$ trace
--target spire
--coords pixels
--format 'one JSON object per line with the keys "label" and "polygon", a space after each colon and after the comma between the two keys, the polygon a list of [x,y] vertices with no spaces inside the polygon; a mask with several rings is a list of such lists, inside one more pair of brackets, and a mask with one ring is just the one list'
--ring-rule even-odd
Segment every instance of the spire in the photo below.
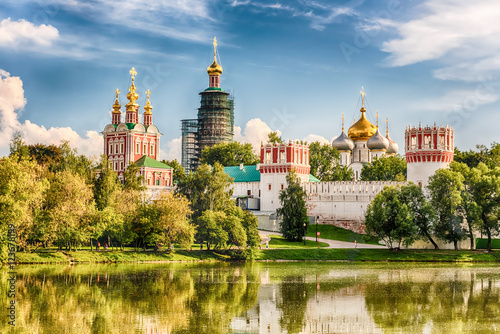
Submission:
{"label": "spire", "polygon": [[149,89],[145,92],[147,96],[147,101],[145,107],[144,105],[145,113],[146,114],[152,114],[151,110],[153,109],[153,108],[150,103],[150,95],[151,93]]}
{"label": "spire", "polygon": [[135,77],[137,73],[134,67],[128,72],[131,74],[132,83],[129,89],[129,94],[128,92],[127,97],[130,102],[126,105],[126,110],[135,112],[136,111],[138,106],[136,102],[139,97],[139,96],[136,92],[135,81]]}
{"label": "spire", "polygon": [[341,117],[342,119],[342,132],[344,132],[344,113],[343,112]]}
{"label": "spire", "polygon": [[207,68],[207,72],[209,76],[209,87],[212,88],[220,88],[220,75],[222,74],[223,70],[221,66],[217,63],[217,41],[215,36],[213,41],[214,53],[214,59],[212,64]]}
{"label": "spire", "polygon": [[378,130],[379,127],[379,113],[377,109],[376,111],[376,126]]}
{"label": "spire", "polygon": [[388,137],[389,136],[388,123],[388,117],[386,117],[386,136]]}

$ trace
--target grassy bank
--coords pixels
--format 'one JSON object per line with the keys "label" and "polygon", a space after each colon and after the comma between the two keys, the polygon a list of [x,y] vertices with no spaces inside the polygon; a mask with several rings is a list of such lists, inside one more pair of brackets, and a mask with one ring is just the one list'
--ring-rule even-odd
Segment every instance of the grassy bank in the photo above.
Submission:
{"label": "grassy bank", "polygon": [[407,250],[393,251],[386,249],[270,249],[259,252],[258,257],[259,260],[311,260],[358,261],[399,262],[500,262],[500,252],[496,252],[486,253],[482,251],[458,250]]}
{"label": "grassy bank", "polygon": [[[304,242],[290,242],[286,240],[281,236],[275,235],[270,235],[268,236],[272,239],[269,243],[269,248],[274,248],[301,249],[316,248],[318,247],[318,243],[316,241],[306,240],[305,245]],[[319,242],[319,247],[328,247],[328,243]],[[265,245],[261,246],[265,247]]]}
{"label": "grassy bank", "polygon": [[[376,238],[365,235],[360,234],[338,227],[331,225],[324,225],[318,224],[317,227],[318,232],[320,232],[320,238],[342,241],[351,242],[365,243],[372,244],[379,244]],[[310,224],[306,235],[309,237],[316,237],[316,224]]]}

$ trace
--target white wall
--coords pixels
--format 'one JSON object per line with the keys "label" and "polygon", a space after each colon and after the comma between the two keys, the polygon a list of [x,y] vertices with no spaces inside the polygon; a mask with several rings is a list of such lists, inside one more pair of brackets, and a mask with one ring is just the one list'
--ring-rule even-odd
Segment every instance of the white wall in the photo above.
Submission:
{"label": "white wall", "polygon": [[425,189],[428,184],[428,178],[434,174],[437,169],[444,168],[448,168],[450,163],[442,162],[416,162],[412,163],[407,163],[407,180],[412,182],[417,185],[422,184],[422,189],[426,190]]}

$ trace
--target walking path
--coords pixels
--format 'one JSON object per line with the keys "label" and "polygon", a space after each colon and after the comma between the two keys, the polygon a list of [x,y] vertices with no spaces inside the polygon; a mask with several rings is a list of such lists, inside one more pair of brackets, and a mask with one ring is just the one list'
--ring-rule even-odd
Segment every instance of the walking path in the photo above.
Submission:
{"label": "walking path", "polygon": [[[385,249],[387,246],[359,243],[356,244],[352,242],[339,241],[321,238],[318,238],[318,241],[326,243],[330,246],[321,248],[325,248],[364,248],[362,249],[372,248]],[[262,240],[260,244],[264,245],[272,239],[268,235],[280,235],[282,234],[277,232],[263,231],[259,231]],[[316,241],[316,237],[305,237],[305,240]]]}

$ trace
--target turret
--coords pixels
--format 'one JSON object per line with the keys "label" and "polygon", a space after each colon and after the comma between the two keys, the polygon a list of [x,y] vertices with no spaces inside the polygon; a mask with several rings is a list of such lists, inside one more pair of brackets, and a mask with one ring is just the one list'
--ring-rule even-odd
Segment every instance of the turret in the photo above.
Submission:
{"label": "turret", "polygon": [[351,162],[351,152],[354,147],[354,143],[344,132],[344,115],[342,112],[342,131],[340,135],[336,139],[332,141],[332,146],[338,150],[340,154],[340,165],[344,166],[348,166]]}
{"label": "turret", "polygon": [[143,115],[143,122],[144,126],[147,126],[152,125],[152,117],[153,115],[151,110],[153,109],[153,108],[150,103],[150,95],[151,93],[149,89],[146,92],[147,97],[147,101],[145,107],[144,106],[145,111]]}
{"label": "turret", "polygon": [[417,127],[408,126],[405,131],[405,155],[407,163],[407,179],[424,188],[427,186],[429,177],[434,174],[437,169],[444,168],[448,168],[453,159],[454,149],[454,132],[453,128],[448,126],[435,126],[431,127],[427,126],[423,127],[421,124]]}
{"label": "turret", "polygon": [[209,87],[212,88],[220,88],[220,75],[222,74],[223,70],[221,66],[217,63],[217,41],[215,36],[214,38],[213,44],[214,48],[214,59],[212,64],[207,68],[207,72],[209,76]]}
{"label": "turret", "polygon": [[386,138],[389,142],[389,146],[386,152],[386,156],[393,156],[397,154],[399,148],[397,143],[390,138],[389,133],[388,120],[388,116],[386,119]]}
{"label": "turret", "polygon": [[379,118],[378,109],[376,115],[377,120],[376,131],[374,135],[367,141],[367,146],[369,150],[370,148],[371,158],[371,162],[375,159],[379,159],[380,157],[384,156],[389,146],[389,141],[380,134],[379,129],[378,116]]}
{"label": "turret", "polygon": [[129,123],[136,124],[138,123],[138,112],[139,106],[136,102],[139,97],[139,96],[136,92],[136,88],[134,83],[137,73],[134,68],[132,68],[129,73],[131,74],[132,83],[129,89],[129,94],[128,92],[127,97],[129,101],[126,106],[126,119],[125,123]]}
{"label": "turret", "polygon": [[121,106],[119,102],[118,97],[120,93],[119,89],[116,89],[115,91],[116,95],[116,99],[114,105],[113,103],[112,120],[112,124],[116,126],[117,125],[121,123],[121,109],[120,111]]}

